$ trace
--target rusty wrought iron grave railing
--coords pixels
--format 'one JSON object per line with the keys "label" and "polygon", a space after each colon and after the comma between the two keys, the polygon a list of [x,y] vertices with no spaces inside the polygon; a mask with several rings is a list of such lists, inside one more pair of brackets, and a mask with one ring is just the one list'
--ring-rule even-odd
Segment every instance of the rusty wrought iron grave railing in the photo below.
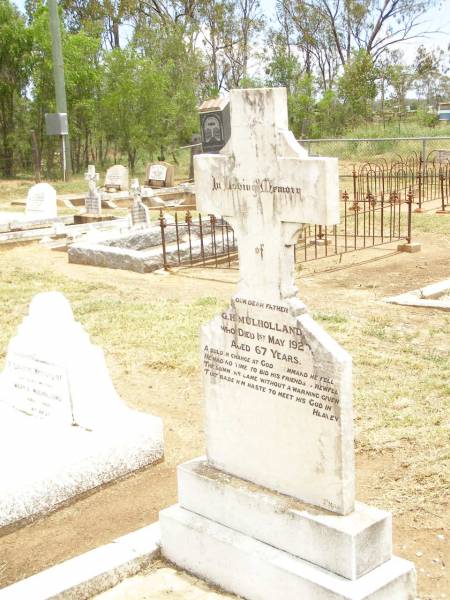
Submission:
{"label": "rusty wrought iron grave railing", "polygon": [[389,162],[383,159],[353,165],[351,192],[354,200],[360,200],[370,194],[374,195],[394,193],[406,199],[409,189],[413,190],[414,194],[417,212],[421,212],[424,203],[438,200],[442,211],[450,204],[450,162],[446,155],[442,157],[442,152],[432,151],[423,159],[421,154],[414,153],[406,157],[398,156],[393,160]]}
{"label": "rusty wrought iron grave railing", "polygon": [[[374,194],[368,191],[363,197],[360,193],[354,200],[345,190],[341,195],[340,209],[341,215],[340,224],[332,226],[306,226],[294,248],[296,262],[304,262],[365,249],[372,247],[403,240],[411,243],[411,216],[414,199],[413,191],[410,187],[406,194],[395,192]],[[217,218],[212,215],[205,216],[188,210],[183,217],[178,213],[170,220],[160,212],[159,221],[161,231],[162,249],[164,268],[179,266],[216,266],[229,267],[238,265],[237,243],[232,227],[222,218]]]}

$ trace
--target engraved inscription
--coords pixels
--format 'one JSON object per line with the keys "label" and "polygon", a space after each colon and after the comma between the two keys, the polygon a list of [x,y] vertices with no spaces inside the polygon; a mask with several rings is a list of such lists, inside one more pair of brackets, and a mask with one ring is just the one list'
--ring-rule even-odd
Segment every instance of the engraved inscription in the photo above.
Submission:
{"label": "engraved inscription", "polygon": [[24,354],[11,353],[8,357],[5,367],[5,374],[8,379],[11,392],[6,399],[11,406],[29,415],[42,418],[54,417],[62,419],[72,423],[72,411],[67,377],[64,369],[54,364],[49,363]]}
{"label": "engraved inscription", "polygon": [[339,392],[331,375],[313,361],[310,349],[305,345],[301,329],[296,326],[294,317],[289,316],[287,307],[238,298],[234,298],[234,307],[221,314],[221,329],[225,335],[225,346],[216,348],[206,344],[203,348],[203,363],[205,375],[210,379],[211,383],[223,383],[278,397],[282,401],[295,402],[302,409],[314,417],[336,423],[340,419]]}

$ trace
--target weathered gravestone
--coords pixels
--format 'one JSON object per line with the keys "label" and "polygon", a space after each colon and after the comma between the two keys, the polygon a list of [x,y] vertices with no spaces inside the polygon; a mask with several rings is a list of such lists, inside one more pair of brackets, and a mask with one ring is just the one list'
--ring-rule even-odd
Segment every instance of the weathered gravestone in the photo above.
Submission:
{"label": "weathered gravestone", "polygon": [[149,164],[146,169],[146,183],[151,187],[161,188],[164,187],[174,187],[174,167],[169,163],[161,161],[161,162]]}
{"label": "weathered gravestone", "polygon": [[329,225],[338,222],[338,172],[336,159],[310,158],[288,129],[286,93],[285,89],[231,90],[231,138],[219,155],[201,155],[194,158],[198,205],[202,211],[225,217],[232,224],[239,244],[240,282],[229,308],[203,328],[201,339],[205,402],[207,458],[191,461],[178,468],[179,505],[160,512],[162,554],[177,564],[248,599],[413,599],[415,586],[414,566],[391,555],[391,522],[389,513],[355,502],[351,357],[315,322],[295,294],[293,245],[303,224]]}
{"label": "weathered gravestone", "polygon": [[57,213],[56,190],[50,185],[46,183],[38,183],[30,188],[27,196],[25,213],[27,218],[39,220],[57,217]]}
{"label": "weathered gravestone", "polygon": [[137,179],[132,180],[131,188],[133,196],[133,203],[131,206],[130,215],[131,213],[131,222],[133,227],[147,227],[150,223],[150,216],[148,207],[143,204],[141,197],[141,189],[139,183]]}
{"label": "weathered gravestone", "polygon": [[88,165],[88,169],[85,175],[85,179],[88,183],[89,189],[88,193],[85,198],[85,209],[87,214],[92,215],[101,215],[102,211],[102,203],[101,194],[97,188],[97,184],[99,180],[99,175],[95,169],[95,165]]}
{"label": "weathered gravestone", "polygon": [[105,178],[104,186],[107,192],[114,191],[123,191],[129,189],[128,174],[128,168],[122,165],[114,165],[108,169]]}
{"label": "weathered gravestone", "polygon": [[63,295],[56,292],[49,292],[36,295],[30,305],[29,311],[9,345],[4,370],[0,376],[0,455],[9,459],[0,462],[0,479],[2,486],[0,497],[0,531],[14,526],[57,508],[60,504],[88,490],[120,477],[162,458],[163,454],[162,424],[161,419],[129,409],[117,394],[110,378],[101,348],[92,344],[82,326],[74,320],[70,305]]}

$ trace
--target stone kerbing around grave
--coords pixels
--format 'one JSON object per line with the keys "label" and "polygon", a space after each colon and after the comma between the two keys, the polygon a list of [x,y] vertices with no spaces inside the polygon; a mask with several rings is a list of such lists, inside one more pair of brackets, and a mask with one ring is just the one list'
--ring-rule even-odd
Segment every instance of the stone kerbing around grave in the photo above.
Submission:
{"label": "stone kerbing around grave", "polygon": [[447,279],[428,286],[399,295],[390,297],[384,299],[385,302],[400,305],[427,308],[433,308],[446,311],[450,311],[450,279]]}
{"label": "stone kerbing around grave", "polygon": [[316,323],[296,295],[293,245],[304,224],[330,225],[338,222],[338,172],[336,159],[309,158],[288,129],[286,89],[279,88],[230,91],[231,137],[219,154],[194,156],[198,209],[228,220],[238,241],[240,280],[229,307],[202,328],[201,343],[207,457],[178,467],[179,504],[160,512],[162,555],[183,568],[249,600],[413,600],[415,596],[415,572],[413,564],[392,556],[390,514],[355,502],[355,482],[352,401],[352,363],[350,355]]}
{"label": "stone kerbing around grave", "polygon": [[92,344],[88,335],[79,323],[74,320],[69,302],[59,292],[48,292],[35,295],[30,305],[29,311],[9,345],[4,370],[0,376],[0,452],[9,459],[1,463],[0,529],[12,528],[57,508],[79,494],[163,459],[162,423],[160,418],[129,409],[118,395],[110,378],[102,349]]}
{"label": "stone kerbing around grave", "polygon": [[[140,231],[129,232],[103,240],[99,243],[87,241],[77,242],[68,247],[68,259],[70,263],[82,264],[117,269],[123,269],[143,273],[151,272],[164,267],[164,257],[161,242],[161,229],[159,225],[152,225]],[[176,240],[177,233],[174,226],[165,228],[166,260],[169,264],[178,264],[178,259],[187,259],[192,255],[192,259],[199,259],[203,256],[213,256],[214,250],[214,242],[211,235],[205,235],[203,243],[193,234],[190,242],[184,239],[177,244]],[[206,226],[203,233],[208,232]]]}

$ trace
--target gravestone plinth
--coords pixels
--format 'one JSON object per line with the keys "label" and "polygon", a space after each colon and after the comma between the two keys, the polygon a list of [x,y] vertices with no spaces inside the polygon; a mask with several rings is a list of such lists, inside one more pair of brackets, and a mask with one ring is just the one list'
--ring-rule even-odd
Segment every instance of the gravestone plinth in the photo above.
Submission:
{"label": "gravestone plinth", "polygon": [[228,308],[202,328],[201,341],[207,457],[178,467],[179,504],[160,513],[162,553],[174,563],[243,597],[256,600],[341,599],[403,600],[415,598],[415,573],[413,564],[391,556],[391,514],[355,502],[351,356],[315,322],[297,296],[294,281],[294,244],[304,224],[331,225],[338,222],[338,172],[336,159],[309,157],[288,129],[286,90],[281,88],[230,91],[231,138],[219,154],[194,157],[198,209],[227,219],[238,239],[240,282]]}
{"label": "gravestone plinth", "polygon": [[70,305],[63,295],[56,292],[46,292],[33,297],[29,311],[9,345],[4,369],[0,376],[0,454],[9,458],[0,464],[0,478],[2,482],[2,492],[0,496],[0,532],[16,527],[54,509],[86,491],[121,477],[161,459],[163,454],[162,422],[159,418],[129,409],[117,394],[110,378],[101,348],[92,344],[82,326],[74,320]]}

